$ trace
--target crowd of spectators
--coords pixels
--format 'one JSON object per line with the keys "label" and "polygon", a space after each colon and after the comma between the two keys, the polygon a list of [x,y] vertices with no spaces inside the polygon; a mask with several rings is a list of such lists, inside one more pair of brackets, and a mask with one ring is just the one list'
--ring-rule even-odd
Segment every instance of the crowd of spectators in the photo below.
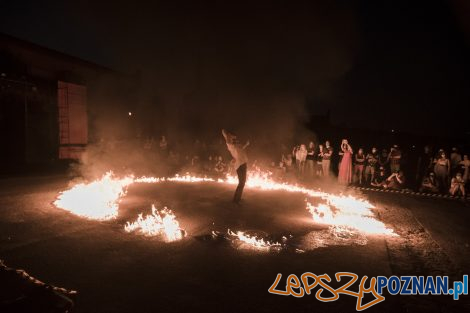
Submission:
{"label": "crowd of spectators", "polygon": [[[392,145],[389,149],[385,148],[372,147],[367,150],[361,147],[354,149],[347,140],[343,140],[336,150],[328,140],[322,143],[312,141],[295,145],[290,149],[285,148],[279,158],[260,161],[251,154],[249,165],[251,169],[268,169],[278,178],[282,180],[293,180],[308,184],[317,181],[336,181],[340,184],[398,190],[410,189],[426,193],[433,193],[450,194],[456,196],[466,196],[469,186],[469,173],[470,161],[466,153],[461,154],[457,148],[452,148],[449,155],[444,149],[431,150],[430,146],[425,146],[422,152],[411,162],[407,159],[408,151],[404,151],[397,145]],[[155,153],[172,168],[178,171],[185,171],[199,174],[219,176],[234,172],[233,163],[222,140],[209,144],[196,140],[191,145],[181,149],[173,148],[165,136],[161,136],[159,140],[148,138],[143,141],[143,149],[149,153]]]}
{"label": "crowd of spectators", "polygon": [[[336,174],[338,183],[347,185],[368,186],[379,188],[400,190],[405,189],[414,189],[419,192],[449,194],[455,196],[465,196],[469,187],[469,173],[470,161],[466,153],[462,154],[456,147],[452,148],[449,155],[443,148],[433,152],[429,146],[425,146],[423,152],[416,158],[415,163],[407,166],[409,172],[405,173],[403,153],[398,145],[394,145],[389,149],[384,148],[380,150],[373,146],[367,153],[361,146],[355,152],[347,140],[343,140],[338,151],[338,164]],[[324,145],[311,142],[307,145],[301,144],[294,147],[292,153],[282,155],[279,167],[285,172],[293,172],[298,178],[306,180],[324,179],[325,177],[332,178],[331,160],[334,150],[327,140]]]}

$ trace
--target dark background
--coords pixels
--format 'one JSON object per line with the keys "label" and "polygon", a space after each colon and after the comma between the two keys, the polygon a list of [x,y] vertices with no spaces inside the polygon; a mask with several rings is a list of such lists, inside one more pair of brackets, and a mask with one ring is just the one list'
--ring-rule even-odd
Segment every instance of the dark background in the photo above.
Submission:
{"label": "dark background", "polygon": [[254,2],[198,1],[99,1],[31,1],[19,0],[0,3],[0,31],[128,73],[136,74],[142,78],[144,95],[138,109],[144,125],[156,125],[152,131],[170,133],[180,129],[216,128],[223,126],[254,132],[276,131],[276,137],[290,132],[295,125],[307,121],[312,114],[325,114],[330,110],[333,123],[339,126],[449,136],[470,132],[468,106],[470,102],[469,49],[469,3],[463,0],[393,1],[258,1]]}

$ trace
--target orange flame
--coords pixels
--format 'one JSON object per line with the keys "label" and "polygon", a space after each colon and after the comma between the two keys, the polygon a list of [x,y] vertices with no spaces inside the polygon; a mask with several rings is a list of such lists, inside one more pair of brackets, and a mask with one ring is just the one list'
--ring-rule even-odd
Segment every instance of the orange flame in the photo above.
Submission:
{"label": "orange flame", "polygon": [[165,207],[162,211],[158,211],[154,205],[152,205],[152,213],[143,217],[142,213],[139,214],[137,220],[131,223],[127,222],[125,226],[125,232],[135,232],[147,236],[163,236],[167,242],[175,241],[182,239],[185,234],[184,230],[181,229],[177,220],[173,212]]}
{"label": "orange flame", "polygon": [[109,220],[118,217],[118,207],[119,201],[126,193],[126,187],[133,183],[133,179],[129,176],[122,179],[113,178],[113,172],[108,172],[100,179],[87,184],[83,183],[78,184],[68,190],[61,192],[54,204],[57,207],[65,210],[82,217],[95,220]]}
{"label": "orange flame", "polygon": [[261,250],[269,250],[270,248],[277,247],[281,247],[281,244],[277,242],[272,242],[265,240],[262,238],[257,238],[256,236],[252,236],[247,234],[246,233],[241,231],[233,232],[230,229],[226,232],[231,236],[233,236],[243,243],[244,245],[248,245],[250,247]]}
{"label": "orange flame", "polygon": [[[257,171],[248,173],[247,188],[263,190],[279,190],[303,194],[308,198],[318,198],[323,202],[314,206],[310,201],[306,200],[306,207],[315,222],[335,226],[341,226],[367,234],[395,235],[392,229],[387,228],[382,222],[376,219],[372,210],[374,206],[365,200],[350,196],[336,195],[320,191],[316,191],[302,186],[292,184],[276,182],[272,177],[272,173]],[[144,177],[136,178],[129,176],[121,179],[113,177],[112,173],[108,172],[100,179],[87,184],[78,184],[67,190],[60,193],[54,204],[58,207],[85,218],[100,220],[109,220],[117,217],[119,200],[126,195],[127,187],[133,183],[158,183],[167,181],[171,182],[194,183],[215,182],[213,183],[235,185],[239,183],[236,177],[227,175],[226,179],[216,179],[205,177],[192,176],[188,174],[182,176],[178,175],[168,178]],[[152,215],[145,217],[139,216],[138,220],[128,226],[126,230],[130,229],[131,225],[149,225],[147,229],[158,228],[158,221],[163,221],[166,216],[172,216],[165,214],[162,210],[163,218],[157,210],[152,207]],[[241,241],[262,247],[263,243],[256,243],[258,239],[239,232],[234,233]],[[151,234],[152,230],[141,230],[142,233]],[[153,227],[152,220],[156,223]],[[170,234],[167,238],[172,238]]]}

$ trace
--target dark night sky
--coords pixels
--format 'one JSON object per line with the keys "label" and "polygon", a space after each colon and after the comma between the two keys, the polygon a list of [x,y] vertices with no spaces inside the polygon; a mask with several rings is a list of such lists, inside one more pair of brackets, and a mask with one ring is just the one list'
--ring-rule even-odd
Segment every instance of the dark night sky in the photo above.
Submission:
{"label": "dark night sky", "polygon": [[[470,74],[468,25],[470,6],[463,0],[443,1],[412,1],[408,0],[380,1],[310,1],[303,4],[299,1],[253,1],[249,2],[205,1],[109,1],[33,1],[17,0],[0,3],[0,31],[73,55],[126,72],[142,71],[148,90],[158,94],[159,103],[176,101],[175,95],[190,94],[201,102],[211,103],[211,93],[232,94],[237,92],[239,101],[245,100],[243,95],[256,94],[257,102],[273,90],[282,94],[293,92],[301,97],[308,97],[312,113],[324,113],[330,108],[334,123],[377,129],[393,129],[417,132],[470,130],[468,112],[465,119],[462,113],[470,103]],[[212,107],[201,105],[200,113]],[[268,111],[269,104],[260,110]],[[148,99],[156,99],[153,93]],[[256,101],[248,101],[252,107]]]}

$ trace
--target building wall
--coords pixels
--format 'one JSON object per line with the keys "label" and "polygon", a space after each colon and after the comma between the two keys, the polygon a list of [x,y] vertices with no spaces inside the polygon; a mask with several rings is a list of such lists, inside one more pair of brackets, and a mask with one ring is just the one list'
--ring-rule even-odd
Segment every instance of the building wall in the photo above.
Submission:
{"label": "building wall", "polygon": [[[87,129],[83,132],[93,141],[100,136],[102,120],[107,120],[108,125],[118,125],[123,123],[119,119],[125,119],[128,112],[135,103],[139,87],[133,78],[83,60],[4,35],[0,34],[0,140],[3,144],[3,152],[0,157],[0,171],[28,164],[41,163],[55,163],[59,158],[60,136],[58,98],[58,92],[59,82],[68,83],[77,86],[81,86],[86,89],[86,100],[87,122],[79,125],[86,125]],[[78,133],[76,126],[72,132]],[[85,144],[82,139],[81,144]]]}

